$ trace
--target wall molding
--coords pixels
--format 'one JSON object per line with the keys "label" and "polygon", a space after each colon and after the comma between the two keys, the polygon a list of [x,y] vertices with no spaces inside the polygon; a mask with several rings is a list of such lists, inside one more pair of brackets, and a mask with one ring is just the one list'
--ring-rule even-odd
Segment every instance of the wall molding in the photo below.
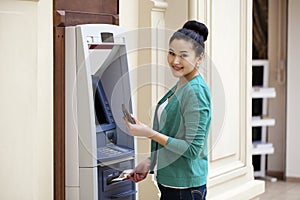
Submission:
{"label": "wall molding", "polygon": [[152,4],[153,2],[153,6],[152,10],[156,10],[160,11],[158,10],[165,11],[167,9],[168,5],[168,3],[164,1],[151,0]]}

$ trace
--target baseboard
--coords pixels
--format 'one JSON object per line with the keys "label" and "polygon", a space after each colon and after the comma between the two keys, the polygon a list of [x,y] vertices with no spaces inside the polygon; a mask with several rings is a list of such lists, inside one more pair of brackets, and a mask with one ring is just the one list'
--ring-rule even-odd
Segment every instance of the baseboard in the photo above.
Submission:
{"label": "baseboard", "polygon": [[284,172],[280,171],[267,171],[266,174],[268,176],[275,177],[279,180],[285,180]]}
{"label": "baseboard", "polygon": [[300,182],[300,177],[286,177],[284,174],[284,172],[276,171],[267,171],[266,174],[268,176],[275,177],[279,180],[281,180],[289,182]]}
{"label": "baseboard", "polygon": [[285,180],[288,182],[300,182],[300,178],[298,177],[285,177]]}
{"label": "baseboard", "polygon": [[217,186],[222,188],[215,189],[217,188],[208,189],[208,199],[213,200],[242,200],[240,199],[247,200],[245,199],[257,200],[259,195],[265,192],[265,182],[260,180],[251,180],[249,181],[241,184],[237,186]]}

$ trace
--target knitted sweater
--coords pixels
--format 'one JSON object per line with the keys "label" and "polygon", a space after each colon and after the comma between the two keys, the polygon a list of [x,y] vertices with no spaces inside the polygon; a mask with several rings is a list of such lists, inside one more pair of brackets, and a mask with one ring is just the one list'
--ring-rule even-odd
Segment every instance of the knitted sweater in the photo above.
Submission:
{"label": "knitted sweater", "polygon": [[[157,148],[158,155],[157,162],[157,182],[161,184],[176,187],[196,187],[206,184],[208,168],[207,153],[207,139],[211,118],[211,114],[210,95],[208,87],[200,75],[199,74],[176,91],[177,84],[159,101],[155,113],[153,125],[153,129],[165,135],[169,136],[166,147],[164,147],[154,141],[151,142],[151,158],[152,164],[156,162],[155,153]],[[161,114],[160,121],[158,123],[157,112],[158,107],[171,96],[173,95]]]}

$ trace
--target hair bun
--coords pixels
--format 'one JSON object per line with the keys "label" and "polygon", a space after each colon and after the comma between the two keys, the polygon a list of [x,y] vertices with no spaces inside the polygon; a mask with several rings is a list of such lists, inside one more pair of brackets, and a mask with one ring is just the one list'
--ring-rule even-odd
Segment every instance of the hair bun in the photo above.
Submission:
{"label": "hair bun", "polygon": [[192,30],[193,31],[197,33],[202,36],[203,36],[204,43],[207,39],[208,35],[208,29],[205,24],[202,23],[194,20],[189,20],[191,21],[187,21],[183,26],[183,28]]}

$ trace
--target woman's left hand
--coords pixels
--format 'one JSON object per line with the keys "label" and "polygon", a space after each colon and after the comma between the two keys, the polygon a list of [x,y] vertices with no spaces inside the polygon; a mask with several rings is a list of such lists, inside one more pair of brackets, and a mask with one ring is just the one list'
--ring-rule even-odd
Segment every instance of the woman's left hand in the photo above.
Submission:
{"label": "woman's left hand", "polygon": [[131,181],[138,182],[143,180],[147,177],[150,167],[151,163],[150,159],[147,159],[145,160],[136,166],[127,177],[128,180],[133,180]]}
{"label": "woman's left hand", "polygon": [[157,133],[152,129],[150,128],[146,125],[139,121],[131,115],[136,124],[133,124],[129,122],[128,121],[124,116],[123,120],[128,130],[132,136],[150,137],[154,136]]}

